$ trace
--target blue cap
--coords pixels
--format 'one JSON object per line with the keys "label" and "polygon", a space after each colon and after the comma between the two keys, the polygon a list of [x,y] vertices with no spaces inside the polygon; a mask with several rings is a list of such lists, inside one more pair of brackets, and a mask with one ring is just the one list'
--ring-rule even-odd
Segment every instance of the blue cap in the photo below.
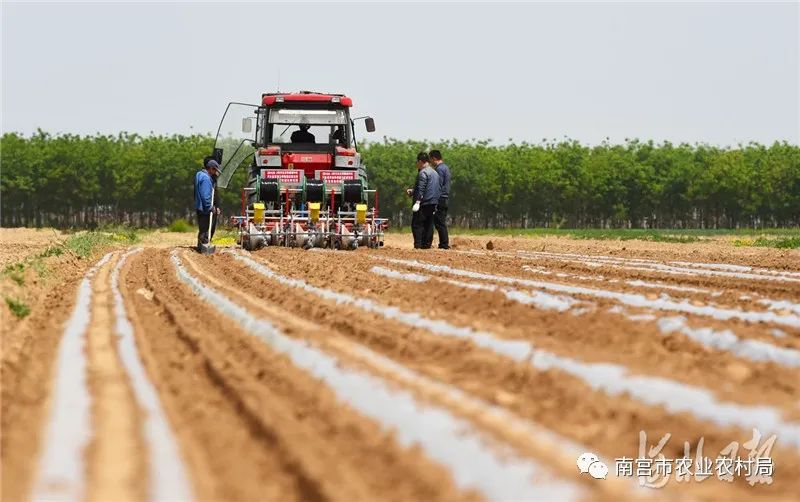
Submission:
{"label": "blue cap", "polygon": [[206,162],[205,167],[206,169],[213,168],[214,168],[220,172],[221,168],[219,164],[216,160],[212,159],[210,159]]}

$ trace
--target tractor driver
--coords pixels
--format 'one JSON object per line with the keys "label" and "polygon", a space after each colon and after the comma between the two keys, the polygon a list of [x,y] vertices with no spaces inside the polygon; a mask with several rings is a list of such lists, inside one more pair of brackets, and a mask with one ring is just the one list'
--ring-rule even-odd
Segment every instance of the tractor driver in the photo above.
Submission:
{"label": "tractor driver", "polygon": [[292,133],[291,138],[291,143],[315,143],[315,136],[309,132],[310,126],[309,124],[299,124],[299,130]]}

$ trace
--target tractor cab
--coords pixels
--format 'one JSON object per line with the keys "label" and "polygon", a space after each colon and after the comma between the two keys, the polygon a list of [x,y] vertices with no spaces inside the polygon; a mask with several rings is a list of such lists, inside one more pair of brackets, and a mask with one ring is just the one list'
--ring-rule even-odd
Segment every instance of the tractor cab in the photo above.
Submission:
{"label": "tractor cab", "polygon": [[[225,188],[236,170],[245,160],[252,159],[251,169],[262,167],[302,170],[306,177],[318,178],[317,172],[331,170],[354,170],[357,178],[363,178],[363,167],[356,148],[355,123],[349,114],[353,99],[339,94],[325,94],[304,91],[290,94],[271,93],[263,94],[261,105],[250,105],[242,103],[230,103],[220,124],[215,143],[215,154],[223,169],[218,185]],[[371,133],[375,130],[373,118],[361,117],[365,119],[366,130]]]}

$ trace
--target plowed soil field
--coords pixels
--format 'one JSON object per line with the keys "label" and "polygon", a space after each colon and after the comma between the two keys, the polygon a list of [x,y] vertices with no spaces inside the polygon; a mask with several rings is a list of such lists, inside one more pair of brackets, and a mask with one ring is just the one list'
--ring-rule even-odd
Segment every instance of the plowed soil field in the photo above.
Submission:
{"label": "plowed soil field", "polygon": [[[401,500],[798,500],[800,464],[800,252],[732,247],[728,242],[689,244],[491,238],[455,238],[453,250],[410,250],[407,237],[391,237],[383,249],[348,252],[267,248],[251,253],[221,246],[214,256],[200,256],[188,247],[151,244],[115,249],[81,267],[73,267],[24,320],[3,326],[2,407],[2,500],[133,500]],[[581,473],[579,456],[593,456]]]}

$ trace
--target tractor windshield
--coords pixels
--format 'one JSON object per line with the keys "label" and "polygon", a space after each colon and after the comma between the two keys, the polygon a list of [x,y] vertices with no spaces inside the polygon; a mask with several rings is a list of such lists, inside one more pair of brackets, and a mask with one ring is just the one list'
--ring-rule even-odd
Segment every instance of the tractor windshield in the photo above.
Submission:
{"label": "tractor windshield", "polygon": [[[268,122],[264,128],[266,143],[271,144],[296,144],[305,149],[318,149],[324,146],[334,145],[348,147],[351,143],[352,134],[349,121],[345,110],[280,108],[269,110]],[[319,145],[319,147],[312,147],[312,145]]]}

